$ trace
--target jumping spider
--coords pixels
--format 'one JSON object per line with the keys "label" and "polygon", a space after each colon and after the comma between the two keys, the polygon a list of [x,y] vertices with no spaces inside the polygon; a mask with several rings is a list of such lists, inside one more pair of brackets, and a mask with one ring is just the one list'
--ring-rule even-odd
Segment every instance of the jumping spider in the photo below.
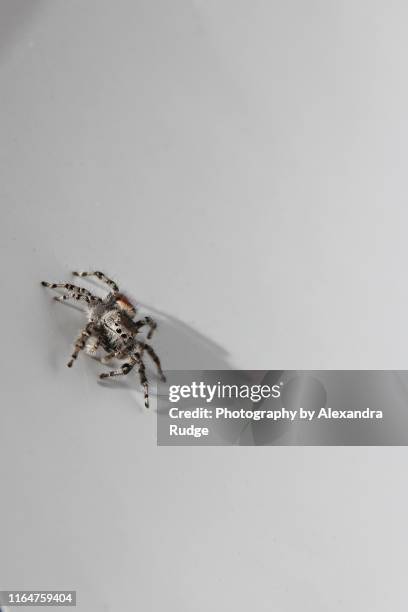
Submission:
{"label": "jumping spider", "polygon": [[42,281],[41,285],[54,289],[64,289],[66,293],[53,299],[62,302],[69,299],[85,302],[88,322],[76,340],[73,352],[67,366],[72,367],[80,351],[85,349],[88,354],[94,355],[99,346],[108,353],[101,359],[102,363],[107,363],[112,359],[126,360],[119,369],[100,374],[99,379],[126,375],[137,365],[140,381],[144,389],[144,402],[147,409],[149,404],[148,382],[146,376],[143,358],[145,350],[156,365],[160,377],[164,381],[165,379],[158,356],[149,344],[137,338],[140,329],[145,326],[149,327],[147,339],[151,338],[157,326],[156,322],[148,316],[135,321],[136,309],[119,289],[116,283],[107,277],[100,271],[95,272],[73,272],[73,275],[80,277],[94,276],[108,285],[111,290],[105,298],[99,298],[86,289],[69,283],[50,283]]}

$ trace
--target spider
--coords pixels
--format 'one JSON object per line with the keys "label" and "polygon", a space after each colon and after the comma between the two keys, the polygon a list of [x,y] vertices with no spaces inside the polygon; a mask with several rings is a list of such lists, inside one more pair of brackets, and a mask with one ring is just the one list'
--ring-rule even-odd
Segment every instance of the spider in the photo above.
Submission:
{"label": "spider", "polygon": [[126,375],[137,365],[141,384],[144,389],[144,402],[147,409],[149,405],[149,389],[143,359],[144,351],[148,354],[156,365],[160,379],[165,380],[160,361],[154,350],[148,343],[138,339],[137,335],[144,326],[150,327],[146,338],[151,338],[158,324],[149,316],[135,321],[136,309],[124,294],[120,292],[117,284],[100,271],[93,272],[73,272],[73,276],[84,277],[94,276],[109,286],[110,291],[105,298],[99,298],[86,289],[69,283],[56,283],[40,282],[43,286],[53,289],[64,289],[66,293],[53,299],[62,302],[68,299],[86,302],[87,324],[81,331],[75,343],[73,352],[67,366],[71,369],[81,350],[85,349],[88,354],[94,355],[99,346],[108,353],[100,360],[105,364],[114,358],[125,361],[120,368],[98,375],[101,379]]}

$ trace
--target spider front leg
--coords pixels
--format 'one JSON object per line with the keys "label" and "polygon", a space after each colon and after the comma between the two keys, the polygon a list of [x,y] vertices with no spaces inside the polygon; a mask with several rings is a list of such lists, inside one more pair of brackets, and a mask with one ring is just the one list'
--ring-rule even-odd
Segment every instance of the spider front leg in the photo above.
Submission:
{"label": "spider front leg", "polygon": [[135,322],[136,328],[136,332],[144,326],[146,325],[150,327],[150,329],[147,335],[147,339],[151,339],[153,333],[157,327],[157,323],[149,316],[147,316]]}
{"label": "spider front leg", "polygon": [[148,383],[145,372],[145,367],[142,358],[141,354],[137,353],[131,356],[129,362],[124,363],[121,367],[115,370],[105,373],[100,374],[99,378],[102,379],[119,376],[126,375],[133,369],[136,364],[138,364],[138,371],[141,383],[144,389],[144,399],[145,407],[149,409],[149,392]]}
{"label": "spider front leg", "polygon": [[138,363],[139,364],[138,371],[141,385],[142,385],[144,389],[144,403],[146,408],[149,408],[149,390],[148,383],[145,371],[145,367],[141,356],[139,354],[138,357],[139,358]]}
{"label": "spider front leg", "polygon": [[67,364],[68,367],[71,368],[78,356],[79,352],[85,348],[87,339],[92,335],[93,329],[92,324],[88,324],[81,332],[75,343],[73,352],[70,360]]}
{"label": "spider front leg", "polygon": [[53,289],[61,288],[66,290],[68,293],[54,298],[57,301],[64,301],[68,299],[82,300],[89,304],[98,301],[99,299],[86,289],[73,285],[69,283],[49,283],[45,281],[41,281],[41,285]]}
{"label": "spider front leg", "polygon": [[114,292],[118,292],[119,288],[117,284],[100,271],[88,272],[83,271],[79,272],[74,271],[73,274],[74,276],[83,277],[95,276],[96,277],[103,282],[105,282]]}
{"label": "spider front leg", "polygon": [[155,364],[156,365],[159,376],[164,383],[166,380],[166,378],[162,370],[160,359],[152,347],[148,344],[144,342],[137,342],[137,346],[141,348],[141,355],[145,351],[148,353],[152,360]]}

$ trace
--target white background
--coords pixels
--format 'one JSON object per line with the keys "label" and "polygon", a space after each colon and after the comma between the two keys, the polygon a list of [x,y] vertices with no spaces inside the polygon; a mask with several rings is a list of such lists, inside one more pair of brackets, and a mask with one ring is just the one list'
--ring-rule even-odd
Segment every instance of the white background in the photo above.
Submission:
{"label": "white background", "polygon": [[147,414],[141,406],[137,378],[102,386],[95,381],[101,367],[82,355],[71,372],[65,365],[83,318],[79,312],[53,302],[39,280],[65,281],[72,269],[100,269],[111,275],[162,323],[155,344],[166,368],[325,369],[407,369],[407,195],[408,115],[406,2],[350,1],[116,0],[1,0],[0,6],[2,346],[0,587],[77,589],[80,611],[172,610],[182,612],[218,610],[301,612],[406,610],[406,448],[156,448],[154,408]]}

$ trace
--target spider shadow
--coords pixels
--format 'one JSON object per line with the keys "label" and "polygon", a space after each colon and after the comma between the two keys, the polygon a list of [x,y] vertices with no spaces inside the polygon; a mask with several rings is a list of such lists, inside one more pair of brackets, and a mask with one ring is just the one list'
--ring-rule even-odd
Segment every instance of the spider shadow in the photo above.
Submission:
{"label": "spider shadow", "polygon": [[189,325],[175,317],[146,304],[140,303],[140,314],[143,316],[148,313],[157,321],[158,327],[153,340],[161,357],[164,370],[229,370],[234,368],[230,362],[228,352],[218,344]]}

